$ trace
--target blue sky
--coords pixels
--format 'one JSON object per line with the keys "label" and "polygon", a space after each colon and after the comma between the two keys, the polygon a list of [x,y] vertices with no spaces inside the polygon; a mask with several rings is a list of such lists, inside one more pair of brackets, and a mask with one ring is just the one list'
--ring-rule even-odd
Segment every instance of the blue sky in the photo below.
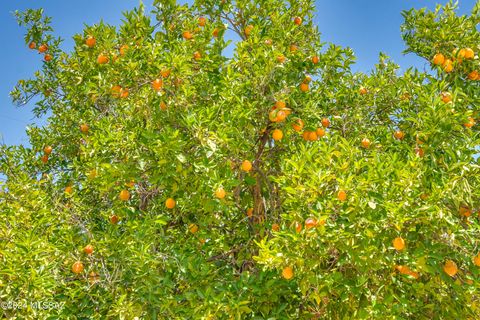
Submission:
{"label": "blue sky", "polygon": [[[25,46],[23,38],[25,30],[17,26],[12,12],[29,8],[44,8],[46,14],[53,17],[53,25],[56,35],[66,39],[63,46],[66,51],[73,47],[72,35],[82,30],[84,24],[94,24],[102,19],[109,24],[120,25],[123,11],[133,8],[140,3],[136,0],[82,0],[79,7],[79,2],[62,0],[39,0],[35,1],[7,0],[0,2],[0,26],[3,43],[0,62],[2,73],[0,80],[0,140],[9,145],[22,143],[29,144],[24,127],[33,122],[41,124],[43,120],[35,120],[28,105],[20,108],[14,107],[8,94],[19,79],[28,78],[41,66],[41,57]],[[322,41],[332,42],[336,44],[353,48],[358,60],[353,70],[368,72],[376,62],[380,51],[388,55],[404,69],[413,66],[424,69],[424,62],[412,55],[403,56],[401,53],[404,48],[400,33],[400,26],[402,22],[401,11],[406,9],[427,7],[433,9],[436,3],[444,4],[448,1],[409,0],[317,0],[316,22],[322,34]],[[459,0],[460,14],[469,13],[476,0]],[[151,8],[152,0],[145,0],[146,9]]]}

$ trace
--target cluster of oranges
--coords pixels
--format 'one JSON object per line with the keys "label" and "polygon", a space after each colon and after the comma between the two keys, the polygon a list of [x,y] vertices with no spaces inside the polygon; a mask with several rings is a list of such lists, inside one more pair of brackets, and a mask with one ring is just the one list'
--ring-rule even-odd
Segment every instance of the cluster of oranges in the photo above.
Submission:
{"label": "cluster of oranges", "polygon": [[[458,49],[458,48],[453,50],[452,57],[448,58],[442,53],[436,53],[432,59],[432,63],[437,66],[439,66],[447,73],[453,72],[455,63],[460,64],[465,60],[470,60],[474,59],[475,55],[474,51],[470,48],[466,48]],[[479,72],[475,70],[468,72],[467,78],[471,80],[480,80]]]}
{"label": "cluster of oranges", "polygon": [[[194,31],[186,30],[182,32],[182,35],[183,39],[188,40],[193,40],[195,36],[195,33],[199,32],[202,28],[206,26],[208,22],[208,19],[204,17],[199,17],[198,20],[198,26],[200,27],[195,28]],[[252,31],[254,27],[252,25],[248,25],[245,29],[244,32],[246,37],[248,37]],[[193,59],[197,61],[201,59],[202,57],[202,53],[196,50],[193,54]],[[216,27],[212,32],[212,37],[217,38],[221,30],[220,28]]]}
{"label": "cluster of oranges", "polygon": [[[85,267],[82,261],[77,261],[72,264],[71,271],[76,274],[80,274],[84,271]],[[100,275],[93,271],[91,271],[88,276],[88,279],[91,285],[95,284],[96,283],[100,280]],[[94,251],[94,249],[93,245],[89,244],[84,247],[83,252],[87,255],[92,255]]]}
{"label": "cluster of oranges", "polygon": [[[416,279],[420,277],[419,273],[411,270],[408,266],[402,265],[397,265],[395,268],[402,274],[411,276],[415,278]],[[396,237],[393,241],[393,246],[397,251],[401,251],[405,249],[405,240],[401,237]]]}
{"label": "cluster of oranges", "polygon": [[41,160],[43,163],[47,163],[49,159],[50,154],[52,153],[53,149],[51,146],[45,146],[43,152],[44,150],[44,154],[41,158]]}
{"label": "cluster of oranges", "polygon": [[[325,136],[326,132],[326,127],[327,129],[330,125],[330,120],[327,118],[323,118],[321,122],[322,126],[318,128],[313,131],[303,131],[302,136],[305,141],[315,141]],[[302,130],[303,126],[303,121],[299,120],[298,118],[297,122],[292,125],[293,129],[298,132]]]}
{"label": "cluster of oranges", "polygon": [[[448,92],[442,92],[440,95],[442,101],[447,104],[448,103],[452,102],[452,95]],[[472,128],[476,123],[475,119],[472,117],[468,117],[466,122],[463,125],[467,128]]]}
{"label": "cluster of oranges", "polygon": [[[48,49],[48,46],[45,44],[41,44],[38,48],[38,52],[44,54],[44,61],[48,62],[52,60],[53,58],[51,54],[47,53]],[[37,48],[37,44],[33,41],[29,43],[28,47],[33,50]]]}
{"label": "cluster of oranges", "polygon": [[[452,277],[458,273],[458,267],[456,263],[452,260],[447,260],[444,264],[442,270],[448,275]],[[418,272],[412,271],[408,266],[402,265],[397,265],[396,268],[401,274],[412,276],[416,279],[420,276]],[[406,245],[405,240],[401,237],[396,237],[392,243],[394,248],[398,251],[403,251]],[[462,216],[469,217],[471,214],[471,209],[465,206],[461,206],[459,211]],[[480,253],[473,257],[473,262],[475,266],[480,266]]]}

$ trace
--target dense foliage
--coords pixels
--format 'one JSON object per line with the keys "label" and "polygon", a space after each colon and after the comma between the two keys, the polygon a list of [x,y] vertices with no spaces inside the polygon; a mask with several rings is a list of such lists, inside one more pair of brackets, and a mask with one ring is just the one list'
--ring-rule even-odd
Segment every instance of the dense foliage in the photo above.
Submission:
{"label": "dense foliage", "polygon": [[[19,24],[27,28],[25,43],[42,54],[44,64],[31,80],[21,80],[12,92],[14,103],[32,105],[36,116],[48,115],[48,125],[28,128],[31,146],[0,146],[0,170],[6,177],[0,196],[0,300],[25,303],[27,308],[0,310],[7,319],[285,319],[478,319],[480,315],[480,170],[478,157],[480,89],[479,85],[480,1],[469,16],[458,16],[452,3],[431,12],[415,9],[404,13],[403,35],[408,51],[426,59],[426,70],[409,69],[404,72],[384,55],[369,75],[350,71],[355,59],[351,49],[323,43],[313,21],[314,1],[256,0],[197,0],[192,6],[176,4],[175,0],[154,0],[154,11],[147,15],[142,7],[127,13],[120,28],[99,23],[74,36],[75,49],[64,53],[41,9],[16,13]],[[62,308],[33,308],[30,303],[41,300],[62,303]]]}

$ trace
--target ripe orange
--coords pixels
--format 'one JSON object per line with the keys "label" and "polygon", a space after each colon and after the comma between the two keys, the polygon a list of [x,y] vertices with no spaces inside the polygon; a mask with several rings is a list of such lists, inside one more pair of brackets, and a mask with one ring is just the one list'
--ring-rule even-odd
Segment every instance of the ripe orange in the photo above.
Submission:
{"label": "ripe orange", "polygon": [[305,83],[310,83],[312,79],[311,76],[307,75],[306,75],[303,81]]}
{"label": "ripe orange", "polygon": [[246,215],[249,217],[252,217],[253,215],[253,208],[248,208],[250,209],[247,209]]}
{"label": "ripe orange", "polygon": [[281,110],[277,112],[277,122],[281,122],[285,120],[287,116],[287,115],[286,111]]}
{"label": "ripe orange", "polygon": [[71,269],[73,273],[78,274],[82,273],[84,269],[84,266],[82,262],[78,261],[73,264]]}
{"label": "ripe orange", "polygon": [[39,52],[42,53],[46,52],[48,50],[48,46],[46,44],[42,44],[38,49]]}
{"label": "ripe orange", "polygon": [[451,260],[447,260],[444,265],[443,268],[444,272],[450,276],[452,277],[455,276],[458,271],[458,268],[455,262]]}
{"label": "ripe orange", "polygon": [[297,222],[295,224],[295,229],[297,233],[300,233],[302,229],[303,228],[301,223]]}
{"label": "ripe orange", "polygon": [[470,128],[474,126],[476,122],[475,121],[472,117],[469,117],[467,122],[465,124],[464,122],[464,126],[467,128]]}
{"label": "ripe orange", "polygon": [[478,255],[474,257],[473,261],[475,265],[480,267],[480,253],[478,254],[476,254]]}
{"label": "ripe orange", "polygon": [[218,37],[219,31],[221,31],[217,28],[215,28],[212,33],[213,37],[216,37],[214,38]]}
{"label": "ripe orange", "polygon": [[370,140],[367,138],[363,138],[361,142],[362,147],[367,148],[369,148],[371,144]]}
{"label": "ripe orange", "polygon": [[304,131],[302,135],[302,136],[305,141],[309,141],[309,137],[310,131]]}
{"label": "ripe orange", "polygon": [[108,63],[109,59],[106,55],[102,54],[98,55],[97,59],[97,63],[100,64],[104,64]]}
{"label": "ripe orange", "polygon": [[44,59],[47,63],[48,62],[52,60],[54,58],[49,54],[45,54]]}
{"label": "ripe orange", "polygon": [[441,95],[441,99],[444,103],[448,103],[452,101],[452,97],[450,93],[448,92],[442,92]]}
{"label": "ripe orange", "polygon": [[436,65],[441,65],[443,64],[445,60],[445,56],[441,53],[437,53],[437,55],[436,53],[433,59],[433,64]]}
{"label": "ripe orange", "polygon": [[119,217],[116,215],[112,215],[110,218],[110,223],[115,225],[116,224],[119,222]]}
{"label": "ripe orange", "polygon": [[424,150],[420,147],[416,147],[415,150],[416,155],[420,156],[418,157],[423,157],[424,155]]}
{"label": "ripe orange", "polygon": [[31,49],[35,49],[36,47],[36,43],[32,41],[32,42],[29,43],[28,47]]}
{"label": "ripe orange", "polygon": [[90,244],[86,246],[85,246],[83,250],[85,254],[90,255],[93,253],[94,249],[94,247]]}
{"label": "ripe orange", "polygon": [[129,95],[129,89],[127,88],[122,88],[120,91],[120,98],[127,98]]}
{"label": "ripe orange", "polygon": [[316,135],[320,138],[324,137],[326,132],[323,128],[317,128],[316,131]]}
{"label": "ripe orange", "polygon": [[127,187],[132,188],[135,186],[135,182],[133,179],[131,180],[125,184]]}
{"label": "ripe orange", "polygon": [[250,36],[252,31],[253,31],[254,27],[253,25],[249,25],[245,28],[244,32],[247,37]]}
{"label": "ripe orange", "polygon": [[452,51],[453,58],[454,57],[456,57],[458,62],[460,63],[462,62],[464,57],[465,57],[465,49],[459,49],[457,48]]}
{"label": "ripe orange", "polygon": [[45,156],[44,154],[41,158],[41,161],[45,164],[48,162],[49,156],[45,154]]}
{"label": "ripe orange", "polygon": [[168,198],[165,203],[166,208],[171,209],[173,209],[176,205],[176,201],[172,198]]}
{"label": "ripe orange", "polygon": [[204,17],[199,17],[198,22],[199,26],[204,27],[206,25],[207,19]]}
{"label": "ripe orange", "polygon": [[327,118],[323,118],[321,121],[323,127],[328,128],[330,125],[330,120]]}
{"label": "ripe orange", "polygon": [[131,196],[129,191],[125,189],[121,191],[119,195],[119,199],[123,201],[128,201],[130,199],[130,195]]}
{"label": "ripe orange", "polygon": [[198,61],[199,60],[200,60],[202,56],[200,52],[196,51],[195,53],[194,51],[193,58],[193,59]]}
{"label": "ripe orange", "polygon": [[285,267],[282,271],[282,277],[286,279],[287,280],[288,280],[292,279],[294,275],[293,270],[291,267]]}
{"label": "ripe orange", "polygon": [[409,274],[411,271],[409,267],[407,266],[401,265],[397,265],[396,268],[401,274]]}
{"label": "ripe orange", "polygon": [[305,227],[306,229],[310,229],[316,227],[317,225],[317,220],[313,218],[307,218],[305,221]]}
{"label": "ripe orange", "polygon": [[306,83],[301,83],[300,86],[300,90],[303,92],[307,92],[309,89],[309,85]]}
{"label": "ripe orange", "polygon": [[73,192],[73,190],[72,186],[67,186],[64,190],[65,193],[68,194],[72,194]]}
{"label": "ripe orange", "polygon": [[251,171],[252,167],[252,163],[248,160],[244,160],[242,163],[241,168],[243,171],[247,172]]}
{"label": "ripe orange", "polygon": [[479,76],[479,72],[475,70],[474,70],[470,72],[467,77],[469,78],[467,79],[474,81],[474,80],[478,80],[480,75]]}
{"label": "ripe orange", "polygon": [[340,190],[337,195],[337,198],[341,201],[345,201],[347,198],[347,194],[344,190]]}
{"label": "ripe orange", "polygon": [[308,141],[317,141],[318,139],[318,137],[315,131],[312,131],[308,133]]}
{"label": "ripe orange", "polygon": [[274,131],[273,129],[272,136],[273,140],[278,141],[282,139],[283,137],[283,132],[279,129],[275,129]]}
{"label": "ripe orange", "polygon": [[199,230],[199,229],[198,225],[194,224],[190,224],[189,227],[189,231],[194,234],[195,233]]}
{"label": "ripe orange", "polygon": [[453,64],[452,60],[448,59],[446,59],[442,65],[443,70],[448,73],[452,72],[453,70]]}
{"label": "ripe orange", "polygon": [[284,63],[286,60],[285,56],[281,55],[279,55],[276,57],[277,61],[277,62],[282,63]]}
{"label": "ripe orange", "polygon": [[117,85],[113,85],[115,86],[112,86],[111,91],[112,96],[116,98],[120,97],[120,94],[122,90],[121,86]]}
{"label": "ripe orange", "polygon": [[312,63],[314,64],[318,64],[319,62],[319,57],[317,56],[313,56],[312,59]]}
{"label": "ripe orange", "polygon": [[183,38],[187,40],[191,40],[193,37],[192,33],[188,31],[184,31],[182,34]]}
{"label": "ripe orange", "polygon": [[466,217],[470,217],[472,213],[471,209],[466,206],[461,206],[459,209],[459,211],[460,215]]}
{"label": "ripe orange", "polygon": [[280,101],[276,101],[275,106],[276,109],[281,109],[286,108],[286,103],[284,101],[278,100]]}
{"label": "ripe orange", "polygon": [[121,56],[125,55],[127,50],[128,50],[129,46],[125,44],[123,45],[119,48],[119,52]]}
{"label": "ripe orange", "polygon": [[302,18],[297,16],[297,17],[294,18],[294,21],[295,25],[301,25],[302,23]]}
{"label": "ripe orange", "polygon": [[171,70],[167,68],[163,69],[162,68],[161,75],[164,78],[168,78],[171,73]]}
{"label": "ripe orange", "polygon": [[398,251],[400,251],[404,249],[405,247],[405,242],[403,238],[401,237],[396,237],[393,241],[393,247]]}
{"label": "ripe orange", "polygon": [[44,152],[46,155],[50,155],[52,153],[53,149],[51,146],[45,146],[44,148]]}
{"label": "ripe orange", "polygon": [[464,55],[465,59],[473,59],[475,55],[474,51],[470,48],[465,48],[464,51],[465,49]]}
{"label": "ripe orange", "polygon": [[162,102],[161,100],[160,105],[161,110],[166,110],[167,108],[167,106],[165,102],[163,100]]}
{"label": "ripe orange", "polygon": [[408,266],[401,265],[397,265],[395,268],[402,274],[411,276],[417,279],[420,277],[419,273],[417,272],[412,271]]}
{"label": "ripe orange", "polygon": [[153,81],[152,82],[152,88],[156,91],[160,91],[162,89],[163,85],[163,80],[158,78]]}
{"label": "ripe orange", "polygon": [[85,42],[88,47],[90,48],[94,47],[96,43],[96,39],[92,36],[88,36]]}
{"label": "ripe orange", "polygon": [[302,130],[304,126],[304,122],[300,119],[297,119],[292,125],[293,129],[297,132],[301,131]]}
{"label": "ripe orange", "polygon": [[394,137],[399,140],[402,140],[404,138],[405,134],[403,131],[398,130],[394,132]]}
{"label": "ripe orange", "polygon": [[364,87],[360,87],[359,92],[361,95],[364,95],[368,93],[368,90]]}
{"label": "ripe orange", "polygon": [[290,267],[285,267],[284,269],[283,267],[282,273],[282,277],[287,280],[289,280],[293,278],[293,269]]}
{"label": "ripe orange", "polygon": [[285,120],[286,116],[287,116],[285,111],[281,110],[279,112],[276,108],[269,113],[269,117],[270,121],[275,122],[281,122]]}
{"label": "ripe orange", "polygon": [[298,46],[294,44],[291,44],[289,48],[290,52],[294,53],[294,52],[298,51]]}
{"label": "ripe orange", "polygon": [[272,231],[277,232],[280,230],[280,226],[276,223],[271,225],[273,226],[271,227]]}
{"label": "ripe orange", "polygon": [[226,194],[226,191],[221,187],[219,187],[219,188],[215,190],[215,195],[218,199],[222,199],[225,198]]}

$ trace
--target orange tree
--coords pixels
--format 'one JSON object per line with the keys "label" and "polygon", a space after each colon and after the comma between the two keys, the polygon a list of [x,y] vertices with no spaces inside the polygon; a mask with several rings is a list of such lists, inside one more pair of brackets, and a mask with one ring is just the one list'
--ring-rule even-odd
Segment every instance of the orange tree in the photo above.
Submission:
{"label": "orange tree", "polygon": [[[0,196],[1,234],[0,293],[2,299],[25,303],[22,309],[3,308],[3,317],[67,319],[316,319],[477,319],[480,315],[479,201],[478,122],[479,88],[479,2],[469,16],[458,16],[452,3],[431,12],[422,9],[404,12],[403,35],[408,51],[425,58],[430,70],[409,69],[400,75],[398,67],[383,54],[370,74],[352,73],[352,50],[322,43],[312,19],[314,8],[312,0],[213,1],[198,0],[191,6],[156,0],[150,16],[141,7],[127,13],[120,28],[99,23],[74,36],[75,50],[63,53],[43,12],[31,10],[16,14],[20,25],[27,26],[26,45],[42,53],[44,64],[31,80],[21,80],[11,94],[18,105],[35,99],[34,112],[37,116],[48,115],[48,125],[28,128],[31,146],[1,147],[0,170],[7,177]],[[54,308],[31,308],[32,301],[51,301],[62,304]],[[225,34],[231,32],[239,41],[227,41]],[[223,52],[233,47],[232,58]]]}

